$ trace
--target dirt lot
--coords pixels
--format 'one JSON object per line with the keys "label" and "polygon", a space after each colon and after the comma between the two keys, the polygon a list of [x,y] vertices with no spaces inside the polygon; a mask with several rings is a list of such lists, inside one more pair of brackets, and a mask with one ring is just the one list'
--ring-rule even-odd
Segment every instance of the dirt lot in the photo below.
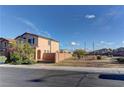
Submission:
{"label": "dirt lot", "polygon": [[124,67],[124,64],[120,64],[115,60],[114,59],[114,58],[107,57],[107,58],[100,60],[84,60],[80,59],[80,60],[75,59],[71,59],[65,60],[61,62],[55,64],[55,65],[60,66],[73,66],[78,67],[76,66],[83,67],[106,67],[104,68],[113,67],[122,67],[120,68]]}

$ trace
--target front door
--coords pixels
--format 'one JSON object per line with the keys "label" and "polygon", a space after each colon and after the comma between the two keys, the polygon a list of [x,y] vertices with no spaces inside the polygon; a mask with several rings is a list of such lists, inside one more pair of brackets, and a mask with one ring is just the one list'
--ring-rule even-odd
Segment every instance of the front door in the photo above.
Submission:
{"label": "front door", "polygon": [[41,59],[41,50],[38,50],[37,53],[37,59]]}

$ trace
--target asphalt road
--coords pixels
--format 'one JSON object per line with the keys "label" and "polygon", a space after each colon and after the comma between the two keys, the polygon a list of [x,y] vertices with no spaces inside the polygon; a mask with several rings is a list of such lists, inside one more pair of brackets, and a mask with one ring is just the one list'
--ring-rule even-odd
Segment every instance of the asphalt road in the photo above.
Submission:
{"label": "asphalt road", "polygon": [[84,73],[78,72],[64,71],[50,70],[36,69],[18,68],[0,67],[0,87],[117,87],[124,87],[124,75],[118,75],[106,74],[102,74]]}

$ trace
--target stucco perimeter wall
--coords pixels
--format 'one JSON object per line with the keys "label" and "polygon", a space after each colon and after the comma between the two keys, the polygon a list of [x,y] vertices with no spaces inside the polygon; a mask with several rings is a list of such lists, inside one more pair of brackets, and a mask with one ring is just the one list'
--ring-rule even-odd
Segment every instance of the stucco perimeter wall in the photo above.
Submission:
{"label": "stucco perimeter wall", "polygon": [[72,55],[68,53],[44,53],[43,56],[43,60],[46,61],[52,61],[56,63],[64,60],[72,57]]}
{"label": "stucco perimeter wall", "polygon": [[64,60],[72,57],[72,54],[68,53],[56,53],[55,57],[55,61],[56,63]]}
{"label": "stucco perimeter wall", "polygon": [[43,60],[46,61],[53,61],[54,63],[55,59],[55,53],[43,53]]}
{"label": "stucco perimeter wall", "polygon": [[56,53],[55,60],[56,63],[64,60],[72,57],[72,54],[68,53]]}

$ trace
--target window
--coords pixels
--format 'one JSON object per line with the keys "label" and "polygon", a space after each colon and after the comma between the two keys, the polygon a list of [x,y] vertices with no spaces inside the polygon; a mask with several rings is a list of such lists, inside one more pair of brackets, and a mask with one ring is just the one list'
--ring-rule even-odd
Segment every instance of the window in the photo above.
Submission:
{"label": "window", "polygon": [[5,44],[4,42],[6,48],[7,44],[5,41]]}
{"label": "window", "polygon": [[30,38],[32,39],[28,39],[28,43],[30,44],[34,44],[35,42],[35,38]]}
{"label": "window", "polygon": [[41,50],[38,50],[37,53],[37,59],[41,59]]}
{"label": "window", "polygon": [[51,41],[49,39],[48,41],[48,45],[51,45]]}
{"label": "window", "polygon": [[23,37],[24,40],[27,38]]}
{"label": "window", "polygon": [[32,41],[33,45],[35,42],[35,38],[32,39],[33,43]]}
{"label": "window", "polygon": [[31,44],[31,39],[28,39],[28,43]]}

